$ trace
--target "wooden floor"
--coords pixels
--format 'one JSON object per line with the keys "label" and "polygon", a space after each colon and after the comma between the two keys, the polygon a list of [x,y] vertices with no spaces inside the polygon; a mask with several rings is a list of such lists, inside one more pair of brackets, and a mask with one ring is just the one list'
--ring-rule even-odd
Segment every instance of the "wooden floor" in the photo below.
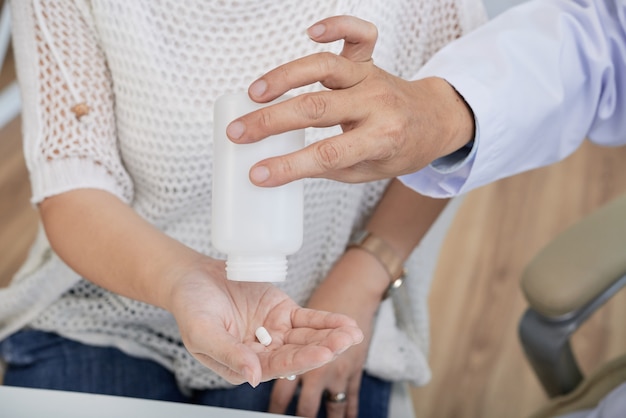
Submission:
{"label": "wooden floor", "polygon": [[[445,243],[430,300],[432,332],[431,357],[433,379],[429,385],[412,390],[417,418],[522,418],[545,402],[545,398],[522,354],[517,338],[517,322],[525,307],[518,285],[521,270],[533,255],[556,234],[602,204],[626,190],[626,148],[608,149],[587,144],[562,163],[501,181],[470,193],[467,197]],[[29,203],[29,189],[20,142],[20,121],[16,120],[0,131],[0,283],[6,283],[24,258],[36,229],[37,215]],[[603,361],[626,351],[626,328],[622,325],[626,312],[626,294],[620,294],[592,318],[575,336],[575,351],[580,354],[583,370],[591,370]],[[13,78],[10,61],[0,77],[0,88]]]}

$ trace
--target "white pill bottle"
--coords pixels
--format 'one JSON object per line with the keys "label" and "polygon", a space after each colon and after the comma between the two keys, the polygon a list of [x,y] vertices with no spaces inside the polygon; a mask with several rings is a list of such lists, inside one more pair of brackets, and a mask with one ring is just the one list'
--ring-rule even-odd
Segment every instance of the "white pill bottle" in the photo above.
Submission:
{"label": "white pill bottle", "polygon": [[214,143],[212,199],[212,243],[217,250],[227,255],[226,266],[227,279],[239,281],[274,282],[285,281],[287,274],[287,256],[298,251],[303,242],[303,181],[295,181],[279,187],[258,187],[249,180],[249,172],[252,166],[263,159],[296,151],[304,147],[304,130],[298,130],[279,134],[251,144],[235,144],[226,137],[226,127],[234,119],[267,105],[253,102],[245,92],[222,95],[214,104]]}

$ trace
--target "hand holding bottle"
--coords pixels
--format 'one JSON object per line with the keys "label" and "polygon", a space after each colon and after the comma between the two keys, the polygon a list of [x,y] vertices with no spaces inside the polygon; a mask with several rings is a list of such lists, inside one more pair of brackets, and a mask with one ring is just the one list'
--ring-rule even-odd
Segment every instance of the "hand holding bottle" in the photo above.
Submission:
{"label": "hand holding bottle", "polygon": [[330,90],[304,94],[248,114],[232,122],[227,131],[229,138],[236,143],[251,143],[281,132],[310,127],[342,126],[343,134],[320,141],[294,153],[261,161],[250,170],[250,179],[259,186],[277,186],[305,177],[322,177],[348,182],[359,182],[392,177],[417,171],[436,159],[460,149],[473,138],[474,124],[471,112],[464,100],[445,80],[433,77],[415,81],[401,79],[377,67],[371,59],[377,37],[377,30],[371,23],[349,16],[336,16],[321,21],[309,28],[308,34],[316,42],[326,43],[344,39],[344,48],[340,55],[329,53],[314,54],[285,64],[267,73],[250,85],[248,93],[253,100],[265,103],[295,88],[319,82]]}

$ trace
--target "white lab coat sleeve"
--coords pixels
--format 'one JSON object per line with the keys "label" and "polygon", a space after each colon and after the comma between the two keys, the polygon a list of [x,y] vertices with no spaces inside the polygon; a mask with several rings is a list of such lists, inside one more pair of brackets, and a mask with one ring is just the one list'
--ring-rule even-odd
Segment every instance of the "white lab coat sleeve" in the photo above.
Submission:
{"label": "white lab coat sleeve", "polygon": [[417,74],[416,79],[432,76],[444,78],[457,89],[473,110],[476,122],[475,148],[464,161],[454,163],[453,170],[433,164],[417,172],[400,177],[405,184],[421,193],[437,197],[446,197],[460,194],[505,177],[557,162],[575,151],[586,137],[601,145],[616,146],[626,144],[626,0],[533,0],[509,10],[474,31],[443,48]]}

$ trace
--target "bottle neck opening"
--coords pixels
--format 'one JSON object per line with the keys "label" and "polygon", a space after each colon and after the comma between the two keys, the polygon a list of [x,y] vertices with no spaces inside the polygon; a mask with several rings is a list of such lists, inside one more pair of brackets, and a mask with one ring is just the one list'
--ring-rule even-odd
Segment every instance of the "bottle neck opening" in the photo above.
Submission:
{"label": "bottle neck opening", "polygon": [[287,272],[287,256],[253,256],[229,255],[226,262],[226,267],[227,279],[235,281],[266,282],[281,282],[286,280]]}

